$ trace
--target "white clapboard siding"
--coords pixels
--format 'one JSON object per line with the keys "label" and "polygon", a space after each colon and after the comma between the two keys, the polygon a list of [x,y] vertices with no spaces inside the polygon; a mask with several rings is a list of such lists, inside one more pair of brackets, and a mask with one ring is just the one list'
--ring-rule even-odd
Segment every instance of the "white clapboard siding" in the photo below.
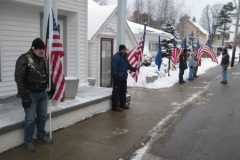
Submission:
{"label": "white clapboard siding", "polygon": [[[0,94],[0,97],[4,97],[16,94],[16,85],[14,79],[14,75],[16,59],[23,53],[25,53],[30,49],[33,38],[40,37],[40,15],[43,11],[44,0],[10,0],[8,1],[0,1],[0,37],[1,68]],[[79,77],[81,83],[86,81],[87,67],[86,59],[87,45],[87,4],[87,0],[59,0],[57,4],[58,4],[59,14],[67,17],[67,22],[66,26],[67,30],[66,37],[67,47],[66,45],[67,67],[67,76]]]}
{"label": "white clapboard siding", "polygon": [[23,53],[24,53],[30,48],[32,39],[39,37],[40,33],[40,19],[39,12],[37,12],[33,9],[30,9],[22,7],[18,7],[13,5],[1,3],[0,7],[1,27],[1,66],[2,74],[1,76],[2,82],[0,82],[0,97],[2,97],[16,94],[16,84],[14,80],[14,75],[16,59]]}

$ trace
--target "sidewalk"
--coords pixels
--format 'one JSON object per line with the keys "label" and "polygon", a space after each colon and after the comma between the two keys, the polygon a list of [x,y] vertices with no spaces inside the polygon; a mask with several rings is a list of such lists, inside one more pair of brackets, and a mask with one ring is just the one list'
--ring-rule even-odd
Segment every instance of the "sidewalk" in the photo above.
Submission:
{"label": "sidewalk", "polygon": [[[203,89],[203,87],[207,85],[211,82],[216,79],[217,76],[221,74],[221,70],[220,65],[214,68],[209,70],[204,74],[195,80],[182,85],[177,84],[170,88],[165,89],[153,90],[144,89],[140,88],[136,88],[134,98],[133,105],[131,109],[118,112],[109,111],[85,120],[67,128],[54,132],[53,136],[54,144],[48,145],[34,143],[37,149],[36,153],[28,153],[23,145],[19,146],[0,155],[0,160],[114,160],[118,159],[128,151],[134,148],[135,145],[148,135],[149,131],[164,118],[171,113],[172,110],[177,107],[176,105],[188,99],[193,94]],[[129,87],[129,93],[131,93],[131,89]],[[221,77],[216,80],[220,81]]]}

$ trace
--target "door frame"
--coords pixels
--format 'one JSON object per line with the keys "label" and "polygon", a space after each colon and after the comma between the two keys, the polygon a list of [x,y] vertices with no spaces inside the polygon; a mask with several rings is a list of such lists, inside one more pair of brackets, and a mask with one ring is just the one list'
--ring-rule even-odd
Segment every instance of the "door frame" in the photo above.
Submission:
{"label": "door frame", "polygon": [[[107,41],[111,41],[111,59],[112,59],[114,48],[114,38],[101,38],[100,41],[100,82],[99,80],[100,84],[100,87],[102,87],[102,41],[105,41],[103,40]],[[108,87],[112,87],[112,72],[111,75],[111,85]]]}

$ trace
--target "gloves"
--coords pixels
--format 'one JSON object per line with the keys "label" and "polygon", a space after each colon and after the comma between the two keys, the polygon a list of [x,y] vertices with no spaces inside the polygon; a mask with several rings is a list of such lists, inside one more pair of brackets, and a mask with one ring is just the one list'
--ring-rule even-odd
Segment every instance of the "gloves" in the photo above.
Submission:
{"label": "gloves", "polygon": [[228,67],[224,67],[224,68],[226,71]]}
{"label": "gloves", "polygon": [[47,92],[48,96],[48,99],[52,99],[52,98],[54,95],[56,90],[55,89],[51,89],[51,90]]}
{"label": "gloves", "polygon": [[190,66],[191,70],[193,67],[194,66]]}
{"label": "gloves", "polygon": [[26,98],[22,98],[22,104],[23,108],[30,108],[32,103],[30,98],[28,97]]}

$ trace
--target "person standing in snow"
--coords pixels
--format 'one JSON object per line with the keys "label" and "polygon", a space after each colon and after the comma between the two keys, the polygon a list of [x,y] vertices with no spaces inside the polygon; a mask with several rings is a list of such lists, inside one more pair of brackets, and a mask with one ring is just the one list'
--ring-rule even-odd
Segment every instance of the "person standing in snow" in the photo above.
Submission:
{"label": "person standing in snow", "polygon": [[186,61],[187,57],[187,49],[184,49],[182,54],[180,54],[179,59],[179,84],[180,84],[186,83],[187,82],[183,80],[184,71],[187,67]]}
{"label": "person standing in snow", "polygon": [[193,77],[193,73],[195,62],[194,57],[195,53],[193,52],[191,52],[189,57],[188,58],[189,73],[188,80],[190,81],[194,80]]}
{"label": "person standing in snow", "polygon": [[219,82],[222,84],[227,84],[228,83],[227,76],[227,69],[229,65],[229,55],[227,49],[228,48],[224,48],[222,54],[221,67],[222,65],[222,73],[223,81]]}
{"label": "person standing in snow", "polygon": [[126,52],[126,46],[124,45],[120,45],[119,48],[119,52],[115,53],[112,58],[111,65],[113,80],[112,102],[112,109],[115,111],[122,111],[122,109],[129,109],[128,105],[127,107],[126,105],[126,101],[127,83],[127,79],[128,75],[127,71],[130,70],[134,72],[136,72],[137,69],[132,67],[129,63]]}
{"label": "person standing in snow", "polygon": [[33,40],[31,48],[27,53],[23,54],[18,58],[16,62],[15,75],[15,80],[17,84],[18,95],[22,100],[22,105],[24,109],[25,113],[24,130],[24,140],[27,151],[34,152],[35,148],[33,144],[33,139],[35,124],[36,122],[37,130],[37,136],[38,142],[44,143],[48,144],[54,142],[46,136],[45,126],[47,117],[47,100],[52,98],[55,92],[55,86],[52,82],[51,91],[47,92],[48,82],[48,65],[47,61],[45,57],[45,51],[46,47],[44,43],[39,37]]}
{"label": "person standing in snow", "polygon": [[193,71],[193,78],[197,78],[198,77],[197,73],[198,69],[198,66],[201,66],[201,57],[198,65],[196,63],[198,61],[197,57],[197,53],[195,53],[194,59],[195,57],[195,65]]}

